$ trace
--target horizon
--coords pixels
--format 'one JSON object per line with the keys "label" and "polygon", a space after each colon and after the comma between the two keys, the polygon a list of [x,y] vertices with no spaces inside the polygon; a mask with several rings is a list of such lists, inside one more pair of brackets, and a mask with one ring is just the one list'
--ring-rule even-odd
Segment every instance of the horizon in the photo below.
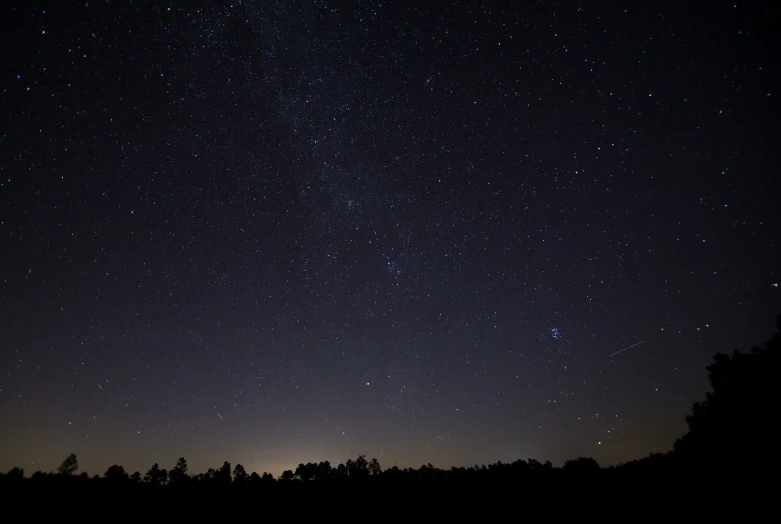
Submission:
{"label": "horizon", "polygon": [[[287,470],[294,471],[301,464],[328,462],[334,470],[337,466],[346,464],[348,460],[352,460],[357,457],[351,457],[347,459],[335,462],[328,459],[313,461],[303,461],[280,469],[278,473],[271,471],[254,469],[240,462],[224,461],[231,465],[232,470],[235,466],[240,465],[244,467],[248,475],[255,473],[262,475],[266,473],[272,474],[275,479],[279,479],[283,472]],[[81,467],[81,459],[75,452],[80,466],[73,475],[87,474],[91,478],[97,475],[103,477],[106,469],[115,465],[122,466],[128,475],[138,472],[143,476],[147,470],[155,464],[164,469],[170,471],[180,458],[187,460],[187,457],[178,457],[173,462],[171,467],[167,467],[166,463],[154,462],[141,469],[129,468],[119,461],[107,466],[102,473],[91,472]],[[506,465],[518,461],[528,462],[534,460],[544,465],[550,461],[536,459],[535,457],[519,458],[511,460],[503,460],[499,459],[486,463],[463,465],[450,465],[444,466],[435,464],[431,464],[435,469],[448,470],[455,468],[472,468],[492,465],[500,462]],[[385,465],[378,459],[382,472],[396,467],[400,470],[411,469],[418,469],[431,463],[425,463],[415,466],[411,465],[403,466],[397,464]],[[223,465],[220,464],[201,469],[193,467],[188,460],[188,475],[193,476],[204,473],[211,469],[217,470]],[[57,474],[58,466],[49,470],[43,470],[39,469],[32,471],[16,466],[29,478],[33,473],[40,472],[50,474]],[[625,462],[609,466],[600,464],[600,468],[608,468],[625,464]],[[550,463],[553,468],[562,468],[565,463],[559,464]],[[573,460],[585,458],[592,459],[592,457],[574,457],[566,460]],[[367,461],[376,458],[365,455]],[[653,451],[650,455],[656,454]]]}

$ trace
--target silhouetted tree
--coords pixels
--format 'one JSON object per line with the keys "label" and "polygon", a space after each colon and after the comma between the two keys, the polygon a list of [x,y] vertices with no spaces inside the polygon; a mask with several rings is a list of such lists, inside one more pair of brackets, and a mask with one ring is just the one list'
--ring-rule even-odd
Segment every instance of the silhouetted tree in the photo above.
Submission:
{"label": "silhouetted tree", "polygon": [[376,458],[372,458],[368,465],[368,471],[370,475],[375,476],[379,475],[382,472],[381,467],[377,459]]}
{"label": "silhouetted tree", "polygon": [[294,476],[294,474],[292,470],[285,470],[280,477],[280,480],[285,481],[289,481],[293,480]]}
{"label": "silhouetted tree", "polygon": [[135,471],[130,477],[131,481],[137,483],[141,482],[141,474],[137,471]]}
{"label": "silhouetted tree", "polygon": [[24,479],[24,470],[18,467],[14,467],[4,476],[11,481],[18,481]]}
{"label": "silhouetted tree", "polygon": [[690,431],[676,442],[674,448],[677,455],[684,460],[697,463],[697,468],[750,468],[766,462],[774,443],[775,417],[770,415],[778,410],[777,376],[781,367],[781,316],[777,318],[779,331],[763,348],[755,347],[748,353],[735,352],[730,356],[723,354],[715,355],[713,364],[707,367],[712,390],[706,394],[706,399],[693,405],[692,414],[686,417]]}
{"label": "silhouetted tree", "polygon": [[265,472],[264,472],[261,477],[261,481],[266,484],[272,483],[276,481],[275,480],[272,474]]}
{"label": "silhouetted tree", "polygon": [[300,463],[294,473],[294,476],[301,480],[306,481],[313,479],[313,472],[311,467],[311,463],[307,464]]}
{"label": "silhouetted tree", "polygon": [[530,468],[526,461],[519,459],[510,464],[509,468],[512,472],[512,475],[518,478],[525,477],[529,472]]}
{"label": "silhouetted tree", "polygon": [[362,475],[368,474],[368,463],[364,455],[360,454],[355,462],[355,467],[357,472]]}
{"label": "silhouetted tree", "polygon": [[230,485],[232,481],[231,470],[231,465],[229,462],[225,461],[221,468],[217,470],[214,476],[216,481],[223,485]]}
{"label": "silhouetted tree", "polygon": [[421,466],[418,471],[419,471],[420,475],[424,477],[431,477],[435,476],[435,470],[434,466],[430,463]]}
{"label": "silhouetted tree", "polygon": [[144,481],[154,485],[160,485],[164,484],[167,480],[167,471],[164,469],[160,469],[157,463],[154,463],[153,465],[144,477]]}
{"label": "silhouetted tree", "polygon": [[108,468],[104,474],[105,479],[111,482],[120,482],[128,480],[129,478],[122,465],[113,465]]}
{"label": "silhouetted tree", "polygon": [[69,476],[74,474],[78,469],[78,462],[76,454],[70,454],[61,464],[58,469],[58,473],[62,475]]}
{"label": "silhouetted tree", "polygon": [[351,458],[346,462],[346,466],[347,474],[352,478],[365,476],[368,475],[368,463],[366,460],[365,455],[360,454],[354,462]]}
{"label": "silhouetted tree", "polygon": [[178,460],[174,468],[170,471],[169,476],[171,482],[175,484],[180,484],[188,480],[189,478],[187,474],[188,470],[187,462],[184,457],[178,458]]}
{"label": "silhouetted tree", "polygon": [[541,463],[535,459],[529,458],[528,463],[529,468],[534,471],[549,470],[553,468],[553,464],[549,461],[544,462],[546,463]]}
{"label": "silhouetted tree", "polygon": [[233,471],[233,481],[238,484],[243,484],[248,480],[248,476],[245,469],[241,464],[237,464]]}

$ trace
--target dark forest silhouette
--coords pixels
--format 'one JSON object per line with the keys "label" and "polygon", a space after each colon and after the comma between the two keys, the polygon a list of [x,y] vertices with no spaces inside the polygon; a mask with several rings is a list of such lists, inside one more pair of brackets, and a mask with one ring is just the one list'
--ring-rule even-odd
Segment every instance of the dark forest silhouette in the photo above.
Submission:
{"label": "dark forest silhouette", "polygon": [[185,458],[180,458],[169,471],[154,463],[146,473],[129,473],[120,465],[111,465],[102,476],[79,473],[77,455],[70,454],[54,473],[37,472],[26,478],[22,469],[15,468],[0,477],[0,493],[34,497],[67,496],[92,492],[110,497],[173,499],[219,496],[264,497],[268,500],[308,500],[317,496],[334,497],[373,496],[409,501],[419,498],[434,502],[438,496],[459,501],[460,505],[498,503],[520,495],[529,504],[515,510],[521,513],[560,511],[584,514],[604,512],[604,506],[632,512],[633,518],[668,518],[682,511],[698,517],[706,513],[722,514],[726,511],[757,511],[772,498],[763,493],[765,475],[774,475],[776,462],[771,442],[778,403],[776,379],[781,351],[781,316],[778,317],[778,332],[763,348],[755,347],[747,353],[717,354],[707,369],[712,389],[704,401],[695,403],[687,419],[689,431],[675,442],[673,450],[604,469],[593,458],[581,457],[569,460],[561,468],[532,459],[467,467],[437,468],[428,463],[416,469],[393,467],[383,470],[375,457],[368,461],[364,454],[333,467],[329,461],[301,464],[294,470],[284,471],[278,479],[267,473],[248,473],[242,465],[225,462],[218,468],[191,475]]}

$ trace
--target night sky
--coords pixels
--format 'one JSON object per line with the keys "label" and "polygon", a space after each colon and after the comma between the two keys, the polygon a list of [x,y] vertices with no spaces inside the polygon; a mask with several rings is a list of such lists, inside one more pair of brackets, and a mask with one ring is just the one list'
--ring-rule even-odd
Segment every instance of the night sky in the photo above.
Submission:
{"label": "night sky", "polygon": [[388,467],[470,465],[530,457],[560,465],[565,459],[590,455],[606,466],[668,449],[686,431],[685,416],[708,388],[705,368],[715,352],[749,348],[770,338],[781,307],[778,50],[769,2],[503,2],[466,2],[210,1],[173,2],[115,1],[2,4],[2,138],[0,148],[0,469],[53,470],[72,451],[91,475],[115,463],[143,473],[155,462],[169,469],[183,455],[196,473],[228,461],[275,474],[307,461],[343,462],[362,453]]}

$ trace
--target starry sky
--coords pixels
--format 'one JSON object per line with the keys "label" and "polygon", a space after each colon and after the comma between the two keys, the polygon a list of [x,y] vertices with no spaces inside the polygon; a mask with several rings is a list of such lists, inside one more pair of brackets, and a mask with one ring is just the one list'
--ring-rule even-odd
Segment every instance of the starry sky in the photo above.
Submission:
{"label": "starry sky", "polygon": [[531,457],[556,463],[583,455],[608,465],[669,449],[686,428],[684,417],[708,387],[705,368],[714,353],[758,345],[771,336],[781,307],[779,226],[779,59],[769,2],[592,2],[192,1],[173,3],[138,1],[10,2],[2,6],[2,136],[0,148],[0,469],[53,470],[72,451],[91,475],[114,463],[145,472],[154,461],[167,468],[184,455],[195,472],[229,462],[276,474],[301,462],[327,460],[335,464],[362,453],[388,467],[469,465]]}

